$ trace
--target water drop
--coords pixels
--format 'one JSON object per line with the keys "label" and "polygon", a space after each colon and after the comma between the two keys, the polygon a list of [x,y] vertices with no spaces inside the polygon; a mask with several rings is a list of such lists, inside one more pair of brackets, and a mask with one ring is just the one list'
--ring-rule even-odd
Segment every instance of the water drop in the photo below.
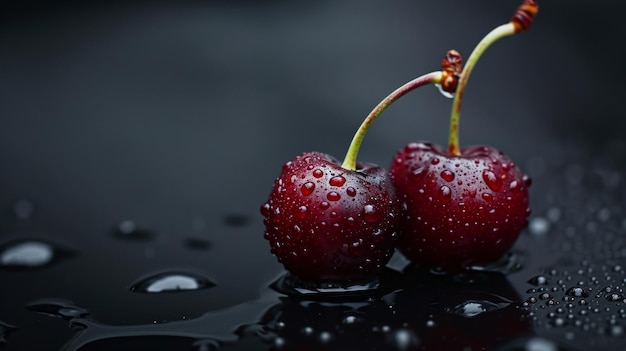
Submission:
{"label": "water drop", "polygon": [[312,182],[305,182],[301,187],[301,191],[302,195],[307,196],[311,195],[313,192],[315,188],[315,184]]}
{"label": "water drop", "polygon": [[124,220],[120,222],[113,230],[111,234],[117,238],[127,240],[137,240],[141,241],[148,240],[152,239],[155,235],[152,231],[140,228],[134,221],[130,220]]}
{"label": "water drop", "polygon": [[320,178],[324,175],[323,171],[322,171],[319,169],[315,169],[312,173],[312,175],[316,178]]}
{"label": "water drop", "polygon": [[564,293],[568,296],[575,297],[588,297],[589,295],[589,293],[583,288],[579,286],[575,286],[570,288]]}
{"label": "water drop", "polygon": [[68,320],[75,318],[81,318],[89,315],[89,311],[77,306],[70,300],[54,298],[49,298],[45,299],[41,299],[29,302],[25,306],[26,309],[32,311],[55,317],[62,318]]}
{"label": "water drop", "polygon": [[422,179],[426,173],[424,167],[419,167],[413,170],[409,173],[409,177],[412,182],[416,182]]}
{"label": "water drop", "polygon": [[495,192],[499,192],[502,188],[502,184],[501,179],[497,177],[495,173],[489,170],[484,170],[482,176],[483,179],[489,188]]}
{"label": "water drop", "polygon": [[402,351],[407,350],[412,350],[419,345],[419,339],[412,330],[403,328],[396,330],[388,335],[388,342],[395,346],[394,350],[398,350]]}
{"label": "water drop", "polygon": [[341,197],[339,193],[334,191],[332,191],[327,194],[327,199],[330,201],[336,201],[340,200]]}
{"label": "water drop", "polygon": [[539,236],[546,235],[549,230],[550,224],[548,220],[542,217],[536,217],[532,219],[531,218],[530,224],[529,222],[528,228],[533,235]]}
{"label": "water drop", "polygon": [[453,181],[455,177],[455,173],[449,170],[445,170],[440,173],[440,175],[441,177],[448,182],[452,182]]}
{"label": "water drop", "polygon": [[431,164],[436,165],[440,163],[440,162],[439,158],[434,158],[431,160]]}
{"label": "water drop", "polygon": [[3,266],[13,266],[34,267],[43,266],[51,262],[54,256],[54,250],[49,244],[38,241],[25,241],[13,245],[2,250],[0,254],[0,264]]}
{"label": "water drop", "polygon": [[519,185],[518,181],[514,180],[510,183],[509,187],[511,191],[519,189]]}
{"label": "water drop", "polygon": [[355,188],[351,187],[348,187],[346,190],[347,195],[351,197],[352,197],[356,196],[357,192]]}
{"label": "water drop", "polygon": [[485,201],[490,202],[492,201],[494,197],[493,196],[492,194],[488,193],[483,193],[481,196]]}
{"label": "water drop", "polygon": [[445,186],[441,186],[439,193],[439,196],[443,203],[444,202],[449,202],[451,199],[451,189],[447,186],[443,185]]}
{"label": "water drop", "polygon": [[538,275],[529,279],[527,282],[535,286],[544,286],[549,284],[549,280],[543,275]]}
{"label": "water drop", "polygon": [[379,220],[379,216],[380,216],[379,212],[375,206],[368,204],[364,206],[363,211],[363,216],[365,221],[371,223],[376,222]]}
{"label": "water drop", "polygon": [[325,210],[329,208],[331,204],[326,201],[322,201],[320,204],[320,209]]}
{"label": "water drop", "polygon": [[339,175],[339,176],[332,177],[329,181],[329,185],[334,186],[338,187],[342,186],[345,184],[346,180],[343,176]]}
{"label": "water drop", "polygon": [[298,208],[298,212],[296,213],[297,217],[301,219],[305,217],[306,217],[308,210],[309,209],[305,206],[301,206]]}
{"label": "water drop", "polygon": [[191,273],[173,272],[166,272],[153,275],[139,280],[131,285],[130,290],[134,292],[143,293],[162,293],[171,292],[192,291],[210,288],[215,286],[215,283],[203,276]]}
{"label": "water drop", "polygon": [[445,91],[440,84],[435,84],[439,91],[444,97],[449,98],[453,98],[455,94]]}
{"label": "water drop", "polygon": [[462,303],[458,305],[454,308],[453,312],[464,317],[471,318],[484,313],[501,309],[509,306],[511,302],[495,296],[493,300],[497,300],[498,301],[478,300],[469,300]]}

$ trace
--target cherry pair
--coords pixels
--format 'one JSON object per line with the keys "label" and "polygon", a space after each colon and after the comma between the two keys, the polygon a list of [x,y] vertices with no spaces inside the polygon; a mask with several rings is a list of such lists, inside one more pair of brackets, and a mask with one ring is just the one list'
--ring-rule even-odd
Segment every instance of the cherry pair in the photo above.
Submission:
{"label": "cherry pair", "polygon": [[[458,139],[458,126],[462,96],[470,74],[480,56],[491,44],[499,39],[528,29],[538,10],[537,1],[525,0],[508,23],[495,28],[481,40],[463,67],[459,53],[449,51],[444,58],[441,71],[432,72],[415,79],[398,88],[376,106],[363,122],[353,138],[343,163],[329,155],[317,152],[303,153],[285,164],[273,187],[268,200],[261,208],[266,228],[265,237],[270,243],[271,251],[294,276],[310,282],[352,282],[374,276],[384,267],[396,248],[417,265],[449,272],[457,272],[473,265],[487,264],[497,260],[511,248],[527,223],[529,178],[503,153],[489,146],[478,146],[460,149]],[[377,165],[356,161],[359,148],[366,132],[372,123],[389,105],[408,92],[427,84],[436,84],[445,92],[454,94],[448,149],[429,143],[411,143],[397,152],[388,171]]]}

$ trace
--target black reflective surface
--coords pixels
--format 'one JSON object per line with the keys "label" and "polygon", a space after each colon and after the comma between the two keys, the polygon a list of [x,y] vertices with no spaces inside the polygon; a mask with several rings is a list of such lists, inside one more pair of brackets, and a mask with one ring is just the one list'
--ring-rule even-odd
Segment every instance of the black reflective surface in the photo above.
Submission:
{"label": "black reflective surface", "polygon": [[[510,261],[488,271],[453,277],[433,275],[413,269],[396,256],[381,278],[381,286],[367,299],[331,299],[287,295],[274,284],[286,272],[269,252],[259,210],[283,164],[301,152],[315,150],[342,157],[355,129],[372,107],[400,84],[438,67],[444,53],[453,47],[466,56],[488,30],[508,20],[518,1],[471,3],[447,1],[380,3],[372,1],[296,3],[284,1],[142,2],[11,4],[0,15],[0,334],[0,350],[218,349],[231,350],[301,349],[480,350],[621,350],[625,341],[626,227],[626,121],[623,117],[624,70],[615,51],[626,33],[619,25],[623,6],[620,2],[545,2],[531,31],[500,41],[490,48],[473,73],[463,105],[461,144],[491,144],[508,154],[532,178],[530,223],[516,244]],[[451,101],[428,86],[399,100],[376,121],[366,138],[359,159],[388,166],[395,151],[409,142],[423,139],[445,144]]]}

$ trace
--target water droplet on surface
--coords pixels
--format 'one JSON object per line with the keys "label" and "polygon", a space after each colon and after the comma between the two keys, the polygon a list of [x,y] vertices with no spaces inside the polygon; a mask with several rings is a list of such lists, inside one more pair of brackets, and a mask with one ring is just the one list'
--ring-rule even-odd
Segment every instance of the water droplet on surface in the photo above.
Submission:
{"label": "water droplet on surface", "polygon": [[192,291],[210,288],[216,286],[214,282],[207,278],[198,274],[177,272],[166,272],[153,275],[139,280],[131,285],[130,290],[139,293],[166,293],[173,292]]}
{"label": "water droplet on surface", "polygon": [[373,223],[379,220],[380,214],[376,207],[372,205],[368,204],[364,206],[363,211],[363,217],[366,222]]}
{"label": "water droplet on surface", "polygon": [[503,185],[501,179],[497,177],[495,173],[492,171],[488,170],[484,170],[482,176],[482,177],[484,181],[491,190],[495,192],[499,192],[502,188]]}
{"label": "water droplet on surface", "polygon": [[81,318],[91,314],[87,310],[77,306],[70,300],[54,298],[47,298],[45,299],[41,299],[29,302],[25,306],[26,309],[31,311],[40,313],[54,317],[62,318],[68,320],[75,318]]}
{"label": "water droplet on surface", "polygon": [[485,201],[490,202],[492,201],[494,197],[493,196],[492,194],[488,193],[483,193],[481,196]]}
{"label": "water droplet on surface", "polygon": [[357,192],[355,188],[351,187],[348,187],[346,190],[347,195],[351,197],[352,197],[356,196]]}
{"label": "water droplet on surface", "polygon": [[589,293],[583,288],[579,286],[575,286],[570,288],[564,293],[568,296],[575,297],[588,297],[589,295]]}
{"label": "water droplet on surface", "polygon": [[409,173],[409,177],[412,182],[416,182],[423,178],[426,173],[424,167],[419,167],[413,170]]}
{"label": "water droplet on surface", "polygon": [[330,201],[338,201],[341,199],[341,195],[338,192],[332,191],[327,194],[327,199]]}
{"label": "water droplet on surface", "polygon": [[112,230],[112,235],[119,239],[143,241],[153,239],[155,235],[152,231],[140,228],[134,221],[130,220],[123,220]]}
{"label": "water droplet on surface", "polygon": [[7,248],[0,253],[0,263],[4,266],[15,266],[36,267],[45,265],[52,261],[54,254],[52,247],[46,243],[35,241],[26,241]]}
{"label": "water droplet on surface", "polygon": [[320,178],[324,175],[323,171],[322,171],[319,169],[315,169],[314,171],[313,169],[312,175],[316,178]]}
{"label": "water droplet on surface", "polygon": [[440,173],[440,175],[441,177],[448,182],[452,182],[453,181],[455,177],[455,173],[449,170],[445,170]]}
{"label": "water droplet on surface", "polygon": [[74,254],[74,251],[46,241],[35,239],[21,239],[7,242],[7,243],[0,245],[0,267],[9,268],[39,268],[47,266],[60,259],[68,257]]}
{"label": "water droplet on surface", "polygon": [[549,284],[549,280],[543,275],[538,275],[529,279],[527,282],[535,286],[544,286]]}
{"label": "water droplet on surface", "polygon": [[542,217],[536,217],[532,219],[531,219],[528,226],[529,231],[534,235],[538,236],[542,236],[548,233],[550,225],[549,221],[546,219]]}
{"label": "water droplet on surface", "polygon": [[315,184],[312,182],[305,182],[301,187],[301,191],[302,195],[307,196],[311,195],[313,192],[315,188]]}
{"label": "water droplet on surface", "polygon": [[308,212],[308,208],[304,205],[299,207],[297,213],[296,211],[296,216],[301,219],[305,218]]}
{"label": "water droplet on surface", "polygon": [[419,339],[412,330],[401,328],[403,329],[398,329],[389,334],[387,338],[387,342],[392,345],[394,350],[398,350],[402,351],[407,350],[412,350],[419,345]]}
{"label": "water droplet on surface", "polygon": [[329,184],[332,186],[340,187],[344,185],[346,181],[346,180],[343,176],[339,175],[339,176],[332,177],[329,181]]}
{"label": "water droplet on surface", "polygon": [[450,202],[451,198],[451,189],[447,186],[443,185],[445,186],[441,186],[439,193],[440,200],[442,200],[442,202]]}
{"label": "water droplet on surface", "polygon": [[496,296],[492,296],[489,300],[469,300],[462,303],[454,307],[453,312],[458,315],[469,318],[477,316],[484,313],[493,311],[508,307],[512,302]]}

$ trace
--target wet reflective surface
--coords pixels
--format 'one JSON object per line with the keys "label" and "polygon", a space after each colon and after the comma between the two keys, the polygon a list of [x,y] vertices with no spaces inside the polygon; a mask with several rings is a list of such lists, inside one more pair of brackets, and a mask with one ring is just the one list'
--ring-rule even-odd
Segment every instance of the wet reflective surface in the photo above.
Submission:
{"label": "wet reflective surface", "polygon": [[[507,153],[532,179],[529,225],[510,252],[498,262],[453,277],[415,266],[396,254],[377,280],[350,287],[301,285],[271,255],[259,210],[284,162],[305,151],[320,151],[341,157],[360,121],[381,98],[409,79],[438,68],[442,55],[452,46],[466,56],[482,34],[508,18],[517,0],[481,6],[448,1],[408,2],[389,7],[367,1],[297,5],[287,2],[185,2],[150,4],[136,1],[96,3],[78,8],[61,2],[32,9],[15,5],[0,13],[0,167],[0,350],[301,350],[489,350],[502,351],[621,350],[626,340],[626,145],[622,103],[624,72],[612,66],[609,74],[597,75],[625,33],[608,25],[618,22],[622,4],[612,2],[594,3],[544,4],[531,31],[499,42],[484,56],[474,73],[464,101],[461,144],[490,144]],[[406,96],[381,116],[365,138],[359,159],[388,167],[395,151],[413,141],[445,142],[450,104],[433,86]]]}

